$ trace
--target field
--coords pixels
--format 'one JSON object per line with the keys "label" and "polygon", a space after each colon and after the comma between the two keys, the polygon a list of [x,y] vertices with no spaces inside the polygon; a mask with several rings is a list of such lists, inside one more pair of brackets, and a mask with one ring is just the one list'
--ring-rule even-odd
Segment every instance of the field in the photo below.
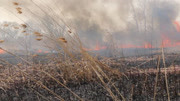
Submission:
{"label": "field", "polygon": [[179,51],[180,47],[180,17],[179,8],[180,2],[177,0],[14,0],[0,0],[0,12],[3,12],[0,16],[0,101],[180,101],[180,55]]}
{"label": "field", "polygon": [[[169,93],[171,101],[179,101],[180,83],[180,69],[178,60],[179,56],[178,54],[167,54],[166,60],[168,60],[166,73],[162,63],[162,59],[160,59],[158,64],[158,58],[152,59],[150,55],[136,57],[118,58],[101,58],[98,60],[94,58],[95,65],[98,66],[102,70],[94,71],[90,65],[88,60],[65,61],[61,62],[56,61],[50,61],[47,63],[41,63],[39,64],[35,63],[32,65],[24,64],[20,64],[14,65],[8,64],[1,66],[0,75],[1,75],[0,79],[1,81],[0,85],[1,91],[0,89],[1,95],[0,100],[5,101],[17,101],[21,100],[26,101],[47,100],[51,101],[66,100],[70,101],[81,100],[103,101],[120,100],[135,100],[133,101],[154,100],[163,101],[169,99],[167,94]],[[166,83],[165,75],[167,75],[168,89],[168,93],[167,92]],[[44,58],[45,56],[40,55],[35,58]],[[155,55],[152,57],[156,57],[159,55]],[[101,74],[96,74],[97,71]],[[178,57],[175,59],[172,57]],[[99,77],[96,75],[100,75]]]}

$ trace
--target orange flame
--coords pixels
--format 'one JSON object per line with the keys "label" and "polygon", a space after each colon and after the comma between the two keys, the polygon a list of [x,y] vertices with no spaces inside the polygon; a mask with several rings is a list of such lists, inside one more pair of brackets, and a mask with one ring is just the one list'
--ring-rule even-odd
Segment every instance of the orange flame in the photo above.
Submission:
{"label": "orange flame", "polygon": [[[175,47],[180,46],[180,41],[176,42],[175,42],[169,38],[164,34],[163,33],[161,37],[163,41],[162,42],[162,46],[159,47],[160,49],[163,45],[163,47],[167,48],[171,47]],[[155,48],[153,45],[147,42],[146,42],[142,45],[138,45],[128,44],[124,44],[117,47],[115,48],[145,48],[146,49],[151,48]],[[86,51],[96,51],[106,49],[108,48],[105,46],[100,46],[98,43],[98,41],[95,47],[95,48],[92,49],[84,48]],[[177,32],[180,32],[180,22],[176,21],[173,22],[176,28]]]}
{"label": "orange flame", "polygon": [[174,21],[174,22],[177,32],[180,32],[180,23],[178,21]]}
{"label": "orange flame", "polygon": [[145,43],[144,48],[153,48],[153,46],[149,43]]}
{"label": "orange flame", "polygon": [[36,52],[41,53],[42,53],[42,50],[40,49]]}
{"label": "orange flame", "polygon": [[5,51],[0,49],[0,54],[4,54],[5,52]]}
{"label": "orange flame", "polygon": [[44,51],[45,54],[46,52],[46,54],[50,52],[46,51]]}

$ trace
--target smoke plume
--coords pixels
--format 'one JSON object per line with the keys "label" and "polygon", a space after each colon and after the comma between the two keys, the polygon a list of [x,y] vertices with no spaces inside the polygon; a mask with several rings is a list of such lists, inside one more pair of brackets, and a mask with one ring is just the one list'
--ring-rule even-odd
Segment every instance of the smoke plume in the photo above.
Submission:
{"label": "smoke plume", "polygon": [[[109,39],[108,34],[111,33],[114,39],[116,44],[119,46],[123,45],[127,45],[142,46],[148,43],[152,45],[156,44],[160,44],[164,39],[177,42],[180,37],[180,33],[177,31],[176,27],[177,27],[174,23],[179,16],[178,8],[179,4],[173,0],[169,1],[159,0],[103,0],[44,0],[24,0],[20,1],[20,5],[23,9],[25,15],[21,15],[23,20],[31,25],[31,27],[37,28],[41,26],[47,26],[51,32],[57,33],[62,33],[65,29],[59,30],[58,28],[58,24],[65,28],[62,22],[64,22],[73,29],[75,29],[79,35],[82,41],[89,47],[94,47],[98,44],[104,45],[105,43],[112,42]],[[2,8],[14,9],[13,5],[9,6],[6,1],[1,1],[5,6],[1,5]],[[54,19],[49,19],[52,15]],[[45,21],[40,21],[43,19]]]}

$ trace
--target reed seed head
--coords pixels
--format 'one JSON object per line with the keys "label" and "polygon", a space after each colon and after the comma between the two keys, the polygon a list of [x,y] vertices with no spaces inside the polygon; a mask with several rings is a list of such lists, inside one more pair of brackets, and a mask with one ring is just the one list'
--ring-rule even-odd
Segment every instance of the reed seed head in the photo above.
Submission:
{"label": "reed seed head", "polygon": [[17,66],[22,66],[22,64],[20,63],[18,63]]}
{"label": "reed seed head", "polygon": [[24,24],[22,24],[20,25],[24,28],[26,28],[28,27]]}
{"label": "reed seed head", "polygon": [[67,43],[67,41],[65,40],[62,42]]}
{"label": "reed seed head", "polygon": [[27,30],[23,30],[22,33],[25,33],[26,31]]}
{"label": "reed seed head", "polygon": [[72,31],[70,30],[67,31],[70,33],[72,33]]}
{"label": "reed seed head", "polygon": [[36,35],[40,35],[42,33],[36,32],[33,33]]}
{"label": "reed seed head", "polygon": [[3,43],[4,41],[5,40],[0,40],[0,43]]}
{"label": "reed seed head", "polygon": [[66,39],[64,38],[58,38],[62,41]]}
{"label": "reed seed head", "polygon": [[19,27],[14,27],[14,29],[19,29]]}
{"label": "reed seed head", "polygon": [[20,4],[16,2],[13,2],[13,4],[17,6],[18,5]]}
{"label": "reed seed head", "polygon": [[22,14],[22,11],[18,11],[18,14]]}
{"label": "reed seed head", "polygon": [[38,34],[35,36],[39,37],[43,37],[43,35],[42,34]]}
{"label": "reed seed head", "polygon": [[30,34],[28,33],[23,34],[26,36]]}
{"label": "reed seed head", "polygon": [[31,56],[33,57],[33,58],[38,56],[39,55],[35,54]]}
{"label": "reed seed head", "polygon": [[43,39],[41,38],[36,38],[37,41],[41,41]]}
{"label": "reed seed head", "polygon": [[8,24],[4,24],[4,27],[8,27],[9,25]]}
{"label": "reed seed head", "polygon": [[60,41],[64,43],[67,43],[67,40],[64,38],[59,38]]}
{"label": "reed seed head", "polygon": [[21,11],[23,9],[19,7],[16,8],[17,11]]}

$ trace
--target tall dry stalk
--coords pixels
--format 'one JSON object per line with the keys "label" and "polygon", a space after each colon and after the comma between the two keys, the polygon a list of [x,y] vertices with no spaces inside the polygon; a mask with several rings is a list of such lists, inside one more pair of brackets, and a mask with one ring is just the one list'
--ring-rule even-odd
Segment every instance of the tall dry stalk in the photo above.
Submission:
{"label": "tall dry stalk", "polygon": [[157,65],[156,71],[157,69],[156,74],[156,76],[154,90],[154,94],[153,101],[156,101],[156,96],[157,88],[158,78],[160,70],[160,61],[161,57],[159,55]]}
{"label": "tall dry stalk", "polygon": [[164,50],[163,43],[162,45],[162,55],[163,63],[165,70],[165,77],[166,89],[168,97],[168,101],[170,101],[170,97],[168,84],[167,71],[166,63],[165,62]]}

